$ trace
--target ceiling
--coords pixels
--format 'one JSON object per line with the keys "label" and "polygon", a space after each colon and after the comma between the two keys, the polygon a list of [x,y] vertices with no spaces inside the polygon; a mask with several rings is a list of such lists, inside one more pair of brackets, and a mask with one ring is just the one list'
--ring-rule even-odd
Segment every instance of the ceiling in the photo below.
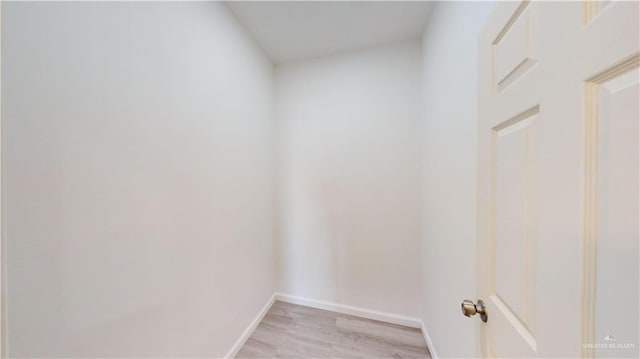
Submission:
{"label": "ceiling", "polygon": [[294,2],[282,1],[236,1],[226,3],[238,19],[247,29],[274,62],[279,63],[312,58],[352,50],[391,43],[420,37],[426,24],[432,3],[424,1],[407,2],[399,1],[372,2],[368,1],[298,1]]}

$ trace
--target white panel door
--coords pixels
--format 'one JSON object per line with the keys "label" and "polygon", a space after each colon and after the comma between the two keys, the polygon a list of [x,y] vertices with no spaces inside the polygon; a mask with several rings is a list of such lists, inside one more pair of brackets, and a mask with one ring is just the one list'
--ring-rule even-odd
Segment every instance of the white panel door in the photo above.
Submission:
{"label": "white panel door", "polygon": [[500,2],[479,38],[478,284],[478,298],[485,302],[488,322],[479,322],[480,355],[487,357],[519,357],[638,356],[639,288],[639,141],[639,8],[637,2]]}

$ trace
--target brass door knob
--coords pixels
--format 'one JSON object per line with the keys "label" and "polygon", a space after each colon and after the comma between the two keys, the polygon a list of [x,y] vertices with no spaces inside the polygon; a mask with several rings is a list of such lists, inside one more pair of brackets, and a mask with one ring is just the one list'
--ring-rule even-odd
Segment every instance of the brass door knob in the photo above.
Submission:
{"label": "brass door knob", "polygon": [[487,322],[488,316],[487,318],[486,307],[482,300],[478,300],[477,304],[470,300],[466,299],[461,302],[462,313],[467,317],[470,317],[476,314],[480,314],[480,317],[483,322]]}

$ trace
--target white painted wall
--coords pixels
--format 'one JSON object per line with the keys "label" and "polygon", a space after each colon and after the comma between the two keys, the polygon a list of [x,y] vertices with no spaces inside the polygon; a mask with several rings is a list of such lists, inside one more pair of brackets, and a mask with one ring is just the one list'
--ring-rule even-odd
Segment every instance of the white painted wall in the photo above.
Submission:
{"label": "white painted wall", "polygon": [[459,312],[459,300],[475,297],[476,37],[493,5],[486,3],[437,3],[421,44],[415,41],[278,66],[276,104],[279,122],[279,192],[277,258],[273,258],[273,175],[273,68],[221,3],[3,3],[3,125],[4,237],[7,243],[10,341],[11,356],[223,356],[274,291],[273,262],[277,262],[278,290],[293,295],[411,316],[422,316],[439,357],[463,357],[475,355],[475,321],[464,318]]}
{"label": "white painted wall", "polygon": [[8,249],[9,351],[13,357],[222,357],[274,292],[272,160],[272,67],[222,3],[48,3],[4,2],[2,14],[3,192],[4,236]]}
{"label": "white painted wall", "polygon": [[421,107],[421,46],[419,40],[399,44],[281,65],[276,70],[276,110],[279,123],[280,169],[280,228],[279,245],[280,291],[288,294],[410,316],[418,316],[420,309],[420,179],[419,126]]}
{"label": "white painted wall", "polygon": [[476,331],[477,319],[468,319],[461,314],[460,303],[465,298],[476,300],[476,192],[477,128],[477,41],[479,33],[493,7],[493,3],[481,2],[438,2],[426,27],[423,39],[423,162],[422,254],[423,258],[423,320],[438,356],[443,357],[471,357],[476,355]]}

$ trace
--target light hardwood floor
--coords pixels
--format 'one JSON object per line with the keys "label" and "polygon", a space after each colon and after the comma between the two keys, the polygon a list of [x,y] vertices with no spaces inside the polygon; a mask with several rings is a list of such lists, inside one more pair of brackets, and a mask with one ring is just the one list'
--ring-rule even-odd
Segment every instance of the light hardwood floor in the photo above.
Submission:
{"label": "light hardwood floor", "polygon": [[235,358],[431,358],[420,329],[391,324],[283,302],[276,301],[247,341]]}

